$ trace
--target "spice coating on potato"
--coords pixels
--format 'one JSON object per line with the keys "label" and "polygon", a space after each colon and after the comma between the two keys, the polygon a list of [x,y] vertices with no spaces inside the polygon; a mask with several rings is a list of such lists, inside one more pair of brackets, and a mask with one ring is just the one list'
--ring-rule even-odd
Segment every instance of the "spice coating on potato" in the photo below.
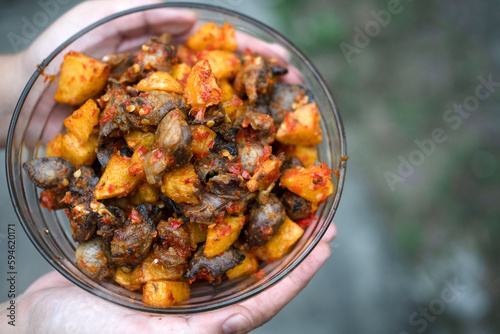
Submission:
{"label": "spice coating on potato", "polygon": [[126,156],[121,156],[118,152],[111,157],[104,172],[96,186],[94,196],[95,194],[96,199],[104,199],[114,197],[122,197],[131,193],[139,184],[141,180],[129,172],[133,164],[133,159]]}
{"label": "spice coating on potato", "polygon": [[165,308],[171,306],[176,303],[189,299],[190,295],[190,287],[188,283],[184,282],[176,282],[160,280],[158,281],[151,281],[146,283],[143,288],[143,302],[146,304],[157,307]]}
{"label": "spice coating on potato", "polygon": [[282,225],[275,235],[264,245],[258,248],[255,253],[260,260],[266,261],[275,260],[281,258],[290,248],[303,234],[303,229],[287,217]]}
{"label": "spice coating on potato", "polygon": [[66,127],[70,132],[74,133],[77,138],[82,141],[87,141],[92,132],[94,128],[98,123],[100,110],[94,100],[90,99],[77,110],[76,110],[68,117],[63,122]]}
{"label": "spice coating on potato", "polygon": [[192,164],[186,164],[185,166],[166,173],[164,174],[161,189],[162,193],[177,203],[181,203],[196,204],[200,203],[199,199],[199,195],[201,191],[201,184]]}
{"label": "spice coating on potato", "polygon": [[222,92],[216,78],[213,74],[208,60],[200,60],[192,69],[187,79],[187,81],[184,95],[188,103],[192,106],[191,113],[197,120],[201,120],[203,118],[205,110],[209,106],[214,105],[222,101]]}
{"label": "spice coating on potato", "polygon": [[97,134],[93,133],[88,139],[87,141],[82,141],[77,138],[73,133],[69,132],[64,135],[62,139],[61,148],[61,156],[65,159],[69,161],[73,166],[86,165],[92,165],[95,160],[97,156],[96,151],[98,145],[98,141]]}
{"label": "spice coating on potato", "polygon": [[203,158],[209,156],[210,152],[214,145],[217,134],[205,125],[196,125],[191,128],[193,134],[192,151],[194,156],[198,158]]}
{"label": "spice coating on potato", "polygon": [[244,225],[245,221],[245,216],[240,216],[234,217],[230,216],[226,216],[223,221],[217,224],[211,228],[209,227],[205,246],[204,255],[209,258],[214,256],[219,255],[226,251],[237,239]]}
{"label": "spice coating on potato", "polygon": [[320,125],[320,115],[318,111],[316,103],[310,103],[292,112],[285,113],[284,119],[277,131],[275,139],[284,144],[291,145],[315,145],[321,143],[322,139],[322,131]]}
{"label": "spice coating on potato", "polygon": [[158,90],[183,94],[183,89],[179,82],[171,76],[168,72],[156,71],[157,72],[152,72],[144,79],[139,82],[135,87],[139,90],[144,92],[147,91]]}
{"label": "spice coating on potato", "polygon": [[228,23],[224,23],[223,27],[219,27],[215,24],[211,22],[208,22],[201,27],[197,32],[186,41],[186,45],[191,49],[199,51],[205,50],[221,50],[234,51],[237,47],[234,27]]}
{"label": "spice coating on potato", "polygon": [[229,279],[234,279],[241,276],[255,273],[257,270],[259,265],[256,257],[252,254],[248,252],[244,251],[243,252],[245,256],[245,260],[239,265],[227,271],[226,274]]}
{"label": "spice coating on potato", "polygon": [[83,103],[101,91],[104,87],[110,73],[111,67],[83,54],[75,52],[69,52],[64,56],[64,60],[61,66],[60,78],[57,91],[54,98],[56,102],[74,105],[78,105]]}
{"label": "spice coating on potato", "polygon": [[317,166],[311,166],[307,168],[303,168],[289,169],[283,173],[280,179],[280,184],[296,194],[313,203],[313,210],[317,209],[317,205],[326,200],[333,192],[334,188],[331,176],[332,171],[323,162]]}

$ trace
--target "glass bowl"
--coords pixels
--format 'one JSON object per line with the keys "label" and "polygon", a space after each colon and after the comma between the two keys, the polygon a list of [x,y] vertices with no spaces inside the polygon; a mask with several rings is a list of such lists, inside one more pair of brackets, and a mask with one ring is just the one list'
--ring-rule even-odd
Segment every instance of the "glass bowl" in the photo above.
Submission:
{"label": "glass bowl", "polygon": [[[341,197],[346,170],[346,145],[343,125],[336,105],[321,76],[308,59],[289,41],[279,33],[265,25],[246,16],[232,11],[208,5],[167,3],[140,7],[114,14],[89,26],[73,36],[57,48],[40,64],[23,91],[15,110],[8,134],[6,165],[10,195],[17,215],[30,240],[47,261],[58,271],[75,284],[93,294],[115,303],[141,311],[165,314],[192,313],[213,310],[237,303],[263,292],[286,276],[304,260],[321,239],[333,219]],[[302,83],[313,92],[322,117],[323,142],[318,147],[318,158],[336,172],[337,177],[333,177],[336,192],[317,211],[317,219],[306,229],[304,234],[289,252],[279,260],[261,266],[266,274],[258,279],[247,276],[231,280],[223,280],[221,284],[215,285],[204,283],[192,285],[191,299],[167,309],[156,308],[143,304],[140,293],[128,291],[113,283],[94,281],[82,273],[75,265],[74,254],[77,245],[72,239],[67,216],[60,210],[50,212],[40,206],[39,191],[22,171],[23,162],[45,155],[45,144],[62,130],[62,119],[71,112],[70,107],[53,103],[53,97],[57,85],[49,75],[56,75],[59,71],[63,56],[71,50],[85,53],[97,58],[113,52],[112,47],[127,45],[129,49],[136,49],[153,33],[158,35],[158,28],[169,32],[169,24],[142,27],[134,34],[113,36],[100,43],[95,43],[95,36],[99,36],[118,20],[129,20],[140,12],[169,10],[173,9],[195,12],[199,23],[214,22],[219,25],[228,22],[235,26],[239,38],[242,33],[268,43],[278,44],[288,52],[287,56],[282,52],[274,57],[281,63],[287,62],[300,73]],[[182,41],[182,36],[176,36],[177,41]]]}

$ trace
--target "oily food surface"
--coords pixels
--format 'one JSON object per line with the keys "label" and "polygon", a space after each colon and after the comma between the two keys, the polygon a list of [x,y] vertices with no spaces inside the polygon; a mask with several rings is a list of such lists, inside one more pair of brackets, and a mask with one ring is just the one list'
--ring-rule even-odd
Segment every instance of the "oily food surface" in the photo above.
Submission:
{"label": "oily food surface", "polygon": [[79,245],[75,253],[76,263],[83,273],[96,280],[111,279],[126,289],[143,291],[143,303],[157,307],[169,307],[190,297],[190,285],[196,281],[230,279],[256,273],[262,263],[279,259],[293,246],[313,219],[318,206],[334,192],[330,169],[323,163],[318,163],[315,145],[321,142],[320,114],[312,92],[300,85],[283,82],[281,76],[288,71],[273,59],[250,51],[238,52],[233,26],[227,23],[220,27],[208,22],[182,45],[172,45],[168,34],[153,38],[134,53],[109,55],[100,60],[74,51],[65,55],[55,99],[76,108],[64,121],[66,130],[47,144],[46,157],[26,162],[23,167],[35,185],[42,188],[40,203],[49,210],[65,209],[74,239]]}

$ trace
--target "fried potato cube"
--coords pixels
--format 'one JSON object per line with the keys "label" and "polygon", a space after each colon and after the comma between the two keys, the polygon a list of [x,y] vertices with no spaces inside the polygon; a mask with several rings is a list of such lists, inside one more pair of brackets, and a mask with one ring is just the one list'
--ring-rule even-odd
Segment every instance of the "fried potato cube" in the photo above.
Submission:
{"label": "fried potato cube", "polygon": [[191,128],[193,135],[193,139],[191,147],[194,156],[198,158],[202,158],[206,157],[210,154],[209,149],[213,148],[217,134],[205,125],[196,125]]}
{"label": "fried potato cube", "polygon": [[65,134],[59,133],[47,144],[46,151],[46,157],[62,157],[62,142]]}
{"label": "fried potato cube", "polygon": [[[181,64],[185,64],[190,67],[194,66],[195,63],[199,61],[198,55],[199,51],[193,50],[183,45],[179,45],[177,48],[176,58],[180,59],[181,63]],[[175,64],[172,68],[172,71],[176,70],[174,69]],[[177,78],[175,74],[173,76]]]}
{"label": "fried potato cube", "polygon": [[220,85],[222,93],[223,100],[221,103],[224,110],[228,118],[227,121],[229,122],[238,118],[242,114],[244,113],[246,109],[243,105],[243,101],[238,97],[235,90],[231,84],[225,79],[220,80]]}
{"label": "fried potato cube", "polygon": [[205,242],[207,238],[207,230],[206,225],[196,223],[188,222],[183,224],[185,225],[189,235],[191,244],[190,243],[191,248],[195,249],[197,248],[197,244],[200,243]]}
{"label": "fried potato cube", "polygon": [[73,166],[86,165],[92,165],[95,160],[97,156],[96,151],[98,143],[97,133],[95,132],[91,135],[87,141],[80,141],[74,133],[70,132],[63,135],[61,142],[61,157],[69,161]]}
{"label": "fried potato cube", "polygon": [[149,305],[162,308],[166,308],[171,306],[176,303],[186,300],[190,298],[190,290],[189,283],[183,282],[177,282],[162,280],[154,281],[148,282],[144,285],[143,290],[143,302]]}
{"label": "fried potato cube", "polygon": [[98,123],[100,110],[96,103],[92,99],[88,99],[80,108],[76,110],[68,117],[63,121],[64,124],[69,131],[75,134],[78,139],[82,141],[87,141],[92,132],[94,128]]}
{"label": "fried potato cube", "polygon": [[143,262],[131,272],[130,276],[130,280],[131,284],[142,284],[150,281],[163,280],[175,281],[183,279],[183,275],[185,271],[185,266],[181,265],[168,267],[162,265],[151,253],[146,258]]}
{"label": "fried potato cube", "polygon": [[207,257],[211,257],[219,255],[227,250],[237,239],[245,223],[245,215],[239,216],[228,216],[224,217],[223,221],[217,224],[213,228],[209,228],[208,230],[205,249],[203,254]]}
{"label": "fried potato cube", "polygon": [[244,106],[242,101],[237,95],[233,95],[233,96],[230,100],[221,102],[221,104],[227,117],[229,122],[233,121],[237,119],[247,110],[246,106]]}
{"label": "fried potato cube", "polygon": [[320,125],[320,115],[316,103],[311,103],[301,107],[295,111],[286,113],[284,119],[279,128],[276,134],[276,140],[284,144],[291,145],[314,145],[319,144],[322,140],[322,131]]}
{"label": "fried potato cube", "polygon": [[[133,177],[139,180],[146,181],[146,176],[144,166],[145,155],[148,151],[147,149],[143,147],[139,147],[139,148],[135,150],[131,158],[130,159],[130,163],[131,163],[128,169],[128,174]],[[139,184],[141,182],[137,182],[135,185]]]}
{"label": "fried potato cube", "polygon": [[215,50],[213,51],[204,51],[200,52],[200,59],[205,59],[209,61],[212,71],[212,72],[218,80],[234,78],[241,67],[241,62],[239,58],[232,52],[220,50]]}
{"label": "fried potato cube", "polygon": [[258,258],[263,261],[276,260],[282,257],[290,248],[302,235],[304,231],[301,227],[287,217],[286,217],[285,221],[275,235],[273,235],[269,241],[264,245],[258,248],[255,253]]}
{"label": "fried potato cube", "polygon": [[224,101],[228,101],[232,99],[234,94],[235,95],[236,95],[236,91],[235,90],[231,84],[227,79],[224,79],[220,80],[219,78],[219,82],[221,89],[223,100]]}
{"label": "fried potato cube", "polygon": [[144,203],[155,203],[158,201],[160,197],[158,188],[155,187],[146,182],[144,182],[139,186],[134,194],[131,198],[131,202],[135,205],[138,205]]}
{"label": "fried potato cube", "polygon": [[143,79],[136,85],[134,87],[143,92],[147,91],[158,90],[162,91],[173,92],[183,94],[183,88],[179,82],[171,75],[167,72],[157,71],[155,72],[151,72],[147,77]]}
{"label": "fried potato cube", "polygon": [[95,188],[94,197],[99,200],[114,197],[122,197],[126,196],[135,190],[135,189],[141,181],[137,174],[131,174],[128,169],[133,165],[133,158],[125,157],[127,156],[122,157],[119,152],[116,152],[110,159],[104,172]]}
{"label": "fried potato cube", "polygon": [[288,146],[289,150],[284,153],[288,157],[286,158],[290,158],[293,156],[297,157],[304,165],[306,167],[308,167],[314,165],[317,160],[317,153],[316,148],[314,145],[310,146],[302,145],[297,145],[295,146]]}
{"label": "fried potato cube", "polygon": [[205,108],[212,105],[218,104],[222,99],[222,93],[217,80],[213,74],[208,60],[200,60],[192,69],[187,79],[187,81],[184,95],[188,103],[192,106],[191,113],[200,120],[203,118]]}
{"label": "fried potato cube", "polygon": [[146,148],[147,149],[151,149],[153,146],[155,142],[155,134],[150,132],[144,132],[137,130],[128,133],[124,135],[124,138],[127,144],[131,149],[135,150],[141,147],[141,146]]}
{"label": "fried potato cube", "polygon": [[227,271],[226,274],[229,279],[233,279],[244,275],[255,273],[257,270],[259,265],[257,259],[253,254],[249,253],[250,252],[243,251],[243,252],[245,256],[245,260],[239,265]]}
{"label": "fried potato cube", "polygon": [[327,166],[325,163],[321,163],[317,166],[310,166],[306,168],[302,167],[285,171],[280,178],[280,184],[296,194],[313,203],[313,211],[316,206],[325,200],[333,193],[334,189],[331,176],[332,171]]}
{"label": "fried potato cube", "polygon": [[181,203],[196,204],[200,203],[198,196],[201,189],[201,183],[192,164],[188,163],[183,167],[166,172],[163,176],[162,181],[161,190],[164,195],[170,198],[177,203]]}
{"label": "fried potato cube", "polygon": [[117,283],[124,288],[130,291],[132,291],[139,290],[142,286],[142,284],[135,284],[131,283],[131,273],[126,273],[121,270],[121,268],[117,268],[114,275],[114,279],[116,283]]}
{"label": "fried potato cube", "polygon": [[104,88],[110,73],[111,69],[110,65],[105,64],[83,54],[72,51],[65,55],[61,68],[60,78],[57,90],[54,98],[56,102],[74,105],[80,105],[97,94]]}
{"label": "fried potato cube", "polygon": [[283,155],[277,157],[271,154],[268,158],[259,164],[257,166],[253,175],[247,183],[247,188],[252,192],[259,190],[265,190],[274,182],[280,177],[280,169],[285,159]]}
{"label": "fried potato cube", "polygon": [[233,51],[237,49],[237,45],[235,35],[235,30],[233,26],[226,22],[222,27],[218,27],[215,23],[209,22],[204,25],[193,35],[185,42],[188,48],[199,51],[206,50],[220,50]]}
{"label": "fried potato cube", "polygon": [[191,66],[188,65],[184,63],[180,63],[172,66],[172,77],[174,78],[181,83],[181,84],[186,82],[188,76],[191,71]]}

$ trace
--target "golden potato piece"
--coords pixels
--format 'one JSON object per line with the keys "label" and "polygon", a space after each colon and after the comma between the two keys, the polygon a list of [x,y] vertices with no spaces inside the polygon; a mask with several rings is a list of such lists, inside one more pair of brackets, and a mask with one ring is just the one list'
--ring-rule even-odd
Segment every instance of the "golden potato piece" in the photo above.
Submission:
{"label": "golden potato piece", "polygon": [[221,102],[221,104],[228,118],[226,121],[230,122],[237,119],[247,110],[246,106],[244,106],[242,101],[237,95],[233,95],[233,97],[229,100]]}
{"label": "golden potato piece", "polygon": [[95,160],[97,156],[96,151],[98,142],[97,133],[95,132],[91,135],[87,141],[83,141],[79,140],[75,134],[70,132],[63,135],[61,142],[61,157],[69,161],[73,166],[86,165],[92,165]]}
{"label": "golden potato piece", "polygon": [[309,146],[305,145],[281,145],[280,147],[284,152],[287,159],[291,159],[292,157],[296,157],[302,162],[305,167],[308,167],[315,164],[318,158],[316,148],[314,145]]}
{"label": "golden potato piece", "polygon": [[213,74],[208,60],[200,60],[193,68],[187,79],[187,81],[184,95],[188,103],[192,106],[191,113],[194,116],[200,121],[203,117],[205,108],[212,105],[218,104],[222,99],[222,91],[216,78]]}
{"label": "golden potato piece", "polygon": [[73,112],[70,116],[66,118],[63,122],[66,127],[70,132],[74,133],[77,138],[82,141],[87,141],[92,132],[94,128],[98,123],[100,110],[96,103],[91,99],[90,99],[78,109]]}
{"label": "golden potato piece", "polygon": [[223,80],[219,80],[219,82],[221,89],[223,100],[223,101],[227,101],[231,100],[236,93],[236,92],[231,84],[228,80],[224,79]]}
{"label": "golden potato piece", "polygon": [[245,256],[245,260],[239,265],[227,271],[226,274],[229,279],[233,279],[244,275],[251,274],[252,274],[256,272],[258,268],[258,262],[255,256],[249,252],[243,251],[243,252]]}
{"label": "golden potato piece", "polygon": [[203,254],[207,257],[211,257],[219,255],[227,250],[237,239],[244,225],[245,221],[245,216],[241,215],[236,217],[232,216],[228,216],[224,217],[223,221],[217,224],[213,228],[209,228],[208,230],[205,249]]}
{"label": "golden potato piece", "polygon": [[65,135],[61,133],[57,135],[47,144],[46,151],[46,157],[62,157],[62,143],[64,136]]}
{"label": "golden potato piece", "polygon": [[302,167],[285,171],[280,178],[280,184],[293,192],[309,201],[313,202],[313,209],[320,203],[333,193],[334,189],[331,176],[332,171],[327,167],[325,163],[321,163],[317,166],[310,166],[306,168]]}
{"label": "golden potato piece", "polygon": [[275,235],[273,235],[269,241],[264,245],[258,248],[255,253],[258,258],[263,261],[276,260],[282,257],[289,249],[302,235],[304,231],[301,227],[287,217],[286,217],[285,221]]}
{"label": "golden potato piece", "polygon": [[183,279],[183,275],[185,272],[185,266],[181,265],[169,267],[164,266],[150,253],[143,262],[131,272],[130,277],[130,284],[142,284],[150,281],[163,280],[175,281]]}
{"label": "golden potato piece", "polygon": [[131,174],[130,167],[137,166],[140,170],[141,166],[143,174],[143,167],[141,163],[134,164],[133,159],[125,156],[123,158],[117,151],[110,159],[104,172],[95,188],[94,195],[96,199],[104,199],[114,197],[122,197],[126,196],[135,190],[135,189],[141,181],[140,175],[134,170]]}
{"label": "golden potato piece", "polygon": [[321,117],[318,111],[316,103],[311,103],[301,107],[295,111],[286,113],[284,119],[279,128],[276,134],[276,140],[284,144],[291,145],[314,145],[319,144],[322,140],[322,131],[320,125],[320,119]]}
{"label": "golden potato piece", "polygon": [[80,105],[97,94],[104,88],[110,73],[111,67],[83,54],[72,51],[65,55],[61,68],[60,78],[57,90],[54,98],[56,102],[74,105]]}
{"label": "golden potato piece", "polygon": [[180,63],[172,66],[172,77],[182,84],[186,82],[188,76],[191,71],[191,66],[188,65],[184,63]]}
{"label": "golden potato piece", "polygon": [[252,192],[259,190],[264,190],[268,188],[273,182],[277,181],[280,176],[280,169],[285,159],[283,155],[279,157],[273,156],[275,155],[270,155],[269,157],[258,165],[253,175],[247,183],[247,188]]}
{"label": "golden potato piece", "polygon": [[120,268],[117,268],[115,272],[114,279],[116,283],[117,283],[124,288],[130,291],[132,291],[139,290],[142,286],[142,284],[135,284],[131,283],[131,273],[127,273],[123,272]]}
{"label": "golden potato piece", "polygon": [[189,235],[191,244],[190,245],[192,249],[196,249],[197,248],[197,244],[200,243],[205,242],[207,238],[207,229],[206,225],[202,224],[187,222],[188,223],[184,223]]}
{"label": "golden potato piece", "polygon": [[131,132],[124,135],[124,138],[127,144],[131,149],[135,150],[141,147],[141,146],[146,148],[147,149],[151,149],[153,146],[155,142],[155,134],[150,132],[144,132],[137,130],[133,131],[131,131]]}
{"label": "golden potato piece", "polygon": [[191,128],[193,134],[192,149],[193,155],[198,158],[202,158],[207,157],[210,153],[209,149],[213,148],[217,134],[205,125],[196,125]]}
{"label": "golden potato piece", "polygon": [[158,90],[178,93],[183,94],[183,89],[181,85],[173,76],[166,72],[156,71],[157,72],[152,72],[144,79],[143,79],[136,85],[134,87],[143,92],[147,91]]}
{"label": "golden potato piece", "polygon": [[144,203],[156,203],[159,199],[160,197],[158,188],[155,187],[146,182],[143,182],[138,188],[131,198],[131,202],[135,205],[138,205]]}
{"label": "golden potato piece", "polygon": [[200,203],[198,196],[201,189],[201,184],[199,179],[192,164],[189,163],[182,167],[165,173],[162,178],[161,190],[164,195],[170,198],[177,203],[181,203],[196,204]]}
{"label": "golden potato piece", "polygon": [[233,53],[228,51],[218,50],[212,51],[204,51],[200,53],[200,59],[205,59],[209,61],[212,72],[218,80],[234,78],[241,67],[241,63],[239,58]]}
{"label": "golden potato piece", "polygon": [[294,155],[303,163],[305,167],[308,167],[314,165],[317,160],[317,154],[316,147],[314,146],[297,145],[295,149]]}
{"label": "golden potato piece", "polygon": [[185,42],[188,48],[199,51],[206,50],[220,50],[233,51],[237,49],[237,45],[235,35],[235,30],[233,26],[226,22],[222,27],[218,27],[214,22],[209,22],[204,25],[192,36]]}
{"label": "golden potato piece", "polygon": [[157,281],[151,281],[146,283],[143,288],[143,302],[149,305],[162,308],[166,308],[171,306],[176,303],[189,299],[190,295],[190,290],[189,283],[183,282],[177,282],[162,280]]}
{"label": "golden potato piece", "polygon": [[[185,64],[191,68],[198,60],[199,62],[198,55],[198,51],[190,49],[184,45],[178,45],[176,54],[176,58],[178,58],[181,62],[181,64]],[[175,72],[176,75],[172,74],[177,79],[179,78],[176,76],[179,72]],[[175,71],[175,64],[172,68],[172,71]]]}

